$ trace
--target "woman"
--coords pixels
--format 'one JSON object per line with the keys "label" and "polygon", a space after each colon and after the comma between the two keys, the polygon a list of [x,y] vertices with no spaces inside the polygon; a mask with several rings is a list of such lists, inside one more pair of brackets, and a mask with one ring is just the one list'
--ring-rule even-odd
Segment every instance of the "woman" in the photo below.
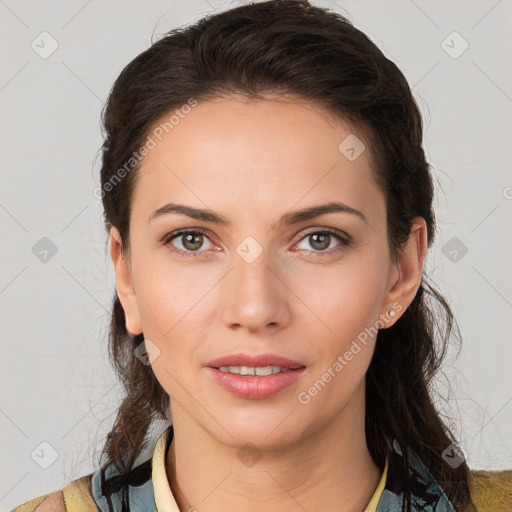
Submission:
{"label": "woman", "polygon": [[[433,185],[422,145],[422,119],[403,73],[366,37],[342,16],[298,0],[262,2],[225,11],[168,34],[129,64],[114,84],[104,115],[105,137],[100,189],[116,280],[111,329],[111,357],[127,393],[105,445],[99,470],[70,483],[63,489],[32,500],[14,510],[190,511],[272,510],[429,511],[511,510],[511,472],[471,472],[453,435],[438,415],[428,387],[441,362],[452,330],[453,317],[447,302],[426,280],[422,266],[434,238]],[[134,464],[150,440],[151,426],[160,419],[173,421],[158,439],[152,458]]]}

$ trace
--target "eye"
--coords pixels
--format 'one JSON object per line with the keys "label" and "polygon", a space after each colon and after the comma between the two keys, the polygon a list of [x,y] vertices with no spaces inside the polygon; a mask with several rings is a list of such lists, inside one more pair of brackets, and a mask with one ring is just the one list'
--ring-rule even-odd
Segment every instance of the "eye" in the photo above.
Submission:
{"label": "eye", "polygon": [[[321,254],[324,253],[331,254],[339,251],[349,246],[351,241],[349,236],[334,230],[323,229],[318,231],[313,231],[305,235],[299,242],[300,243],[306,241],[314,249],[312,253],[317,253]],[[339,241],[338,245],[331,245],[336,239]],[[301,249],[310,250],[307,248],[299,248]]]}
{"label": "eye", "polygon": [[[171,253],[177,252],[184,257],[199,257],[204,255],[196,253],[203,253],[215,246],[211,241],[207,232],[199,229],[191,229],[189,230],[180,230],[172,233],[163,240],[163,245],[168,246]],[[317,255],[332,254],[342,250],[351,245],[351,237],[336,230],[326,229],[312,231],[304,236],[299,242],[308,241],[310,246],[313,247],[313,251],[307,248],[298,248],[303,249]],[[211,245],[204,250],[199,250],[206,241]],[[336,239],[340,242],[332,248],[332,244]]]}
{"label": "eye", "polygon": [[[209,241],[210,246],[214,247],[207,234],[205,231],[194,229],[196,230],[181,230],[173,233],[164,240],[163,244],[169,246],[170,252],[178,252],[182,253],[181,255],[185,257],[198,257],[193,253],[202,252],[206,252],[202,250],[197,250],[203,245],[205,240]],[[177,251],[173,248],[179,249]]]}

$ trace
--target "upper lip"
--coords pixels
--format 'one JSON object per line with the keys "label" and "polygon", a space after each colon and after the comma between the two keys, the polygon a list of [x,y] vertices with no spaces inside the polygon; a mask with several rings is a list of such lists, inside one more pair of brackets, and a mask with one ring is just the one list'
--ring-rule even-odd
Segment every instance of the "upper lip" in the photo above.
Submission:
{"label": "upper lip", "polygon": [[271,366],[294,369],[304,367],[305,365],[299,362],[277,355],[268,353],[260,354],[233,353],[213,360],[206,364],[207,367],[218,368],[228,366],[264,367]]}

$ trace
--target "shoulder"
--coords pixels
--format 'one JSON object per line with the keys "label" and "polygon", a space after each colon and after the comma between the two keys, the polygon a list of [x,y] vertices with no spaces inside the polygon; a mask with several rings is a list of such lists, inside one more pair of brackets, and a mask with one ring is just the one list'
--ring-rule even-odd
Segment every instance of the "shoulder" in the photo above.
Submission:
{"label": "shoulder", "polygon": [[67,484],[63,489],[39,496],[15,508],[10,512],[63,512],[77,510],[84,512],[96,512],[99,510],[95,502],[91,493],[91,475],[86,475]]}
{"label": "shoulder", "polygon": [[508,470],[495,471],[479,470],[471,470],[470,475],[470,481],[471,493],[478,510],[482,512],[502,510],[512,510],[512,469]]}

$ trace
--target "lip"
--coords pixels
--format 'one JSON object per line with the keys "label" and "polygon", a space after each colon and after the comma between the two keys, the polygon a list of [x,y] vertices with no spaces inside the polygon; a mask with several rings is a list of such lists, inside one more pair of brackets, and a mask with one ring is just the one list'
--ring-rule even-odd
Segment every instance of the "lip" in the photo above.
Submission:
{"label": "lip", "polygon": [[206,364],[208,367],[217,369],[226,366],[243,366],[256,367],[275,366],[283,368],[296,369],[306,367],[303,363],[292,360],[285,357],[270,353],[258,354],[236,353],[215,359]]}
{"label": "lip", "polygon": [[227,391],[233,395],[241,398],[256,399],[262,399],[269,398],[279,393],[296,382],[305,371],[305,367],[286,371],[266,376],[245,376],[222,371],[217,368],[211,367],[206,367],[214,381]]}
{"label": "lip", "polygon": [[[276,395],[296,382],[305,370],[305,365],[300,362],[279,355],[268,353],[259,354],[235,353],[218,358],[207,363],[207,370],[215,382],[234,396],[252,399],[264,399]],[[259,367],[274,366],[288,369],[286,371],[266,376],[247,376],[224,372],[218,368],[227,366],[238,366]]]}

